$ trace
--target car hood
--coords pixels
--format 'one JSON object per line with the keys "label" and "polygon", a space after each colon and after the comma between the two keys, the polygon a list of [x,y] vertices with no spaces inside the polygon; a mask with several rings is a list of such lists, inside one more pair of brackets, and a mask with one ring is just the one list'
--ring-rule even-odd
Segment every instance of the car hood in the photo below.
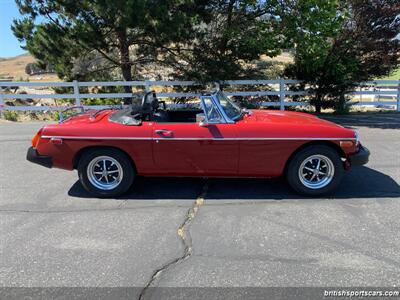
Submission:
{"label": "car hood", "polygon": [[247,136],[256,137],[281,138],[298,139],[355,139],[355,133],[353,130],[331,122],[321,119],[313,115],[304,113],[287,111],[265,110],[252,110],[250,114],[245,116],[240,122],[249,134]]}
{"label": "car hood", "polygon": [[342,126],[319,118],[313,115],[305,113],[297,112],[286,111],[266,110],[252,110],[252,114],[246,118],[246,122],[276,123],[291,124],[295,125],[298,124],[307,125],[305,124],[312,125],[318,125],[338,127],[343,128]]}

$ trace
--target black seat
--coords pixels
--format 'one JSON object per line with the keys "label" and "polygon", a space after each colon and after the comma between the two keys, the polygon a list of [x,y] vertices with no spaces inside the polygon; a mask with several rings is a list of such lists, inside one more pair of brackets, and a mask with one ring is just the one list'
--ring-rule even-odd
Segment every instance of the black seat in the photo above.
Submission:
{"label": "black seat", "polygon": [[[160,109],[160,103],[158,100],[158,98],[154,97],[152,103],[151,101],[151,105],[153,110],[152,120],[156,121],[157,122],[168,122],[170,118],[168,112],[164,109]],[[165,109],[165,105],[164,103],[164,107]]]}
{"label": "black seat", "polygon": [[167,111],[163,110],[158,110],[153,113],[153,120],[157,122],[169,122],[169,115]]}

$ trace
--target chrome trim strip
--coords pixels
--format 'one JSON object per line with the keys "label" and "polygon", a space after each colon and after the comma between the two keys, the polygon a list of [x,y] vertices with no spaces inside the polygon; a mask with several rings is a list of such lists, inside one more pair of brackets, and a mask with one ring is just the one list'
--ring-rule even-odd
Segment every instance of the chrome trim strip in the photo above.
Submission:
{"label": "chrome trim strip", "polygon": [[45,139],[58,138],[63,139],[82,140],[127,140],[151,140],[154,138],[148,137],[96,137],[76,136],[42,136],[40,137]]}
{"label": "chrome trim strip", "polygon": [[240,140],[244,141],[249,140],[249,141],[256,140],[254,141],[261,140],[316,140],[347,141],[352,141],[357,140],[354,138],[318,138],[306,137],[280,138],[276,137],[266,138],[250,138],[252,137],[246,138],[174,138],[142,137],[87,137],[81,136],[77,137],[71,136],[42,136],[40,137],[46,139],[57,138],[61,139],[84,140]]}

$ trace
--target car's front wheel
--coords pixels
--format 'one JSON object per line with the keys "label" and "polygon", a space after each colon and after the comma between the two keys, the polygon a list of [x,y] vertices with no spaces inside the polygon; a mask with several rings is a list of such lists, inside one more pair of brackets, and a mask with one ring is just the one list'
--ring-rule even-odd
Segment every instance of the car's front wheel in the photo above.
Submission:
{"label": "car's front wheel", "polygon": [[100,148],[86,151],[81,158],[78,165],[78,173],[80,181],[85,189],[90,193],[97,197],[116,197],[126,192],[131,185],[135,177],[134,169],[130,160],[124,153],[115,149]]}
{"label": "car's front wheel", "polygon": [[295,154],[290,161],[286,169],[286,177],[288,182],[293,189],[300,194],[310,196],[317,196],[326,194],[332,192],[339,184],[343,176],[344,172],[343,164],[337,151],[329,146],[321,145],[314,145],[303,149]]}

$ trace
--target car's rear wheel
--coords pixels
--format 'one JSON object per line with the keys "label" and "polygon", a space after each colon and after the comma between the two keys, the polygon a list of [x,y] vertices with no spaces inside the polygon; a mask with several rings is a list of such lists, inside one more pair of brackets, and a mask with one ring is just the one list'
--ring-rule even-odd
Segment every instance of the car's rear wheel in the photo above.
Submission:
{"label": "car's rear wheel", "polygon": [[132,184],[135,177],[135,171],[129,158],[121,151],[114,149],[99,148],[99,149],[88,150],[84,153],[79,161],[78,168],[78,173],[80,181],[85,189],[90,193],[97,197],[116,197],[126,192]]}
{"label": "car's rear wheel", "polygon": [[341,160],[340,156],[336,150],[328,146],[322,145],[313,145],[301,150],[294,155],[290,161],[286,169],[286,177],[289,184],[294,190],[300,194],[310,196],[317,196],[327,194],[333,191],[339,184],[343,176],[344,172],[343,164]]}

